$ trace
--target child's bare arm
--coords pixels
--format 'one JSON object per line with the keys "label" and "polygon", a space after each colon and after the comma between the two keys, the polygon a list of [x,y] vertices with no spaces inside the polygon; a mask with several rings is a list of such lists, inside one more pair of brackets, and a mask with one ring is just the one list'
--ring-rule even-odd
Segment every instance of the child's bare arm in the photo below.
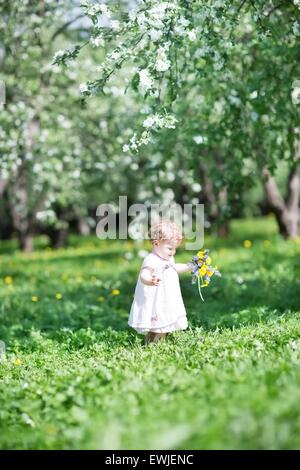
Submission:
{"label": "child's bare arm", "polygon": [[178,274],[184,273],[186,272],[190,272],[192,268],[187,264],[189,263],[176,263],[175,266],[175,268]]}
{"label": "child's bare arm", "polygon": [[146,285],[153,286],[158,286],[160,281],[160,277],[159,279],[154,273],[154,269],[149,267],[143,267],[140,274],[141,281]]}

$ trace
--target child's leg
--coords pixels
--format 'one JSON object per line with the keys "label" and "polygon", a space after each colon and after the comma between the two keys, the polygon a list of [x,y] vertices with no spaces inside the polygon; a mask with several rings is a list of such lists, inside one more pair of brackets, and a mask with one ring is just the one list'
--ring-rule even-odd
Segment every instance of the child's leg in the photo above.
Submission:
{"label": "child's leg", "polygon": [[162,333],[148,332],[146,336],[145,335],[144,344],[146,345],[153,342],[154,343],[156,343],[160,341],[165,339],[167,335],[167,333]]}
{"label": "child's leg", "polygon": [[153,334],[154,335],[156,334],[152,332],[148,332],[145,336],[144,340],[144,344],[148,345],[147,344],[151,342],[152,342],[153,338]]}
{"label": "child's leg", "polygon": [[165,339],[167,335],[167,333],[154,333],[154,335],[152,341],[152,342],[156,343],[160,341]]}

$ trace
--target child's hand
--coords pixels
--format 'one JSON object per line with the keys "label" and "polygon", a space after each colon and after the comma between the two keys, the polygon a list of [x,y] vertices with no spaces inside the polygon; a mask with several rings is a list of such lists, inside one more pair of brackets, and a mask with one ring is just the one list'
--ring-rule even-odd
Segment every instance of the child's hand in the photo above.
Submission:
{"label": "child's hand", "polygon": [[161,280],[156,274],[152,274],[151,280],[152,284],[152,285],[157,286],[159,285]]}

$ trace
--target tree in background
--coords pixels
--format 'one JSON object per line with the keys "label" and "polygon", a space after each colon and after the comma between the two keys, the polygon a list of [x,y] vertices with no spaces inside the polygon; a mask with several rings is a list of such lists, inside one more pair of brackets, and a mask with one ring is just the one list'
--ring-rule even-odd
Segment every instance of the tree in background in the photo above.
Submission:
{"label": "tree in background", "polygon": [[[221,220],[220,232],[227,232],[226,222],[247,203],[241,195],[262,178],[270,210],[274,211],[282,234],[291,237],[298,235],[299,211],[298,134],[297,125],[298,113],[295,106],[298,102],[297,67],[299,52],[299,0],[277,4],[273,1],[229,1],[225,0],[160,2],[153,0],[139,1],[131,11],[122,2],[113,6],[83,1],[82,8],[91,22],[90,40],[106,49],[106,55],[95,75],[81,87],[83,98],[103,92],[112,77],[120,73],[122,67],[127,66],[127,83],[143,99],[147,114],[141,112],[136,121],[136,128],[122,150],[133,155],[144,146],[154,142],[154,147],[162,148],[168,160],[188,160],[187,167],[192,169],[197,180],[200,174],[202,200],[209,204],[211,220]],[[275,189],[274,172],[283,158],[290,164],[289,191],[285,201]],[[54,62],[65,64],[79,55],[85,43],[56,54]],[[181,157],[175,152],[168,152],[163,141],[168,133],[161,130],[176,128],[176,147],[183,149]]]}
{"label": "tree in background", "polygon": [[[110,90],[109,102],[98,99],[83,106],[76,86],[85,70],[97,65],[100,52],[95,48],[77,64],[72,64],[63,71],[57,66],[53,67],[51,61],[58,44],[63,44],[75,38],[81,40],[86,36],[84,23],[80,22],[81,15],[74,6],[74,2],[11,2],[1,5],[1,19],[0,27],[3,33],[1,68],[6,87],[6,103],[0,111],[0,180],[1,208],[7,219],[2,225],[5,235],[12,231],[17,234],[21,250],[32,250],[33,235],[41,230],[49,235],[53,246],[65,244],[70,224],[77,220],[82,230],[88,231],[87,221],[89,207],[94,209],[100,202],[106,202],[121,190],[129,194],[135,190],[123,176],[125,167],[128,175],[137,173],[134,165],[130,170],[119,151],[118,135],[126,131],[127,103],[122,102],[122,110],[118,104],[118,94],[115,89]],[[113,119],[114,114],[119,116],[118,123]]]}

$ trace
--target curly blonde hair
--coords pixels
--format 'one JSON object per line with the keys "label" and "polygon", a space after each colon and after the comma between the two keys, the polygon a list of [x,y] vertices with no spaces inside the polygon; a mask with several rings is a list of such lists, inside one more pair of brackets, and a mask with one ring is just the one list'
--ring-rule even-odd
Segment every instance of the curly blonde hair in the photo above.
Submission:
{"label": "curly blonde hair", "polygon": [[172,222],[168,219],[160,219],[158,223],[152,224],[149,230],[149,237],[151,242],[155,241],[168,240],[174,240],[179,246],[184,238],[182,232],[182,231],[178,224]]}

